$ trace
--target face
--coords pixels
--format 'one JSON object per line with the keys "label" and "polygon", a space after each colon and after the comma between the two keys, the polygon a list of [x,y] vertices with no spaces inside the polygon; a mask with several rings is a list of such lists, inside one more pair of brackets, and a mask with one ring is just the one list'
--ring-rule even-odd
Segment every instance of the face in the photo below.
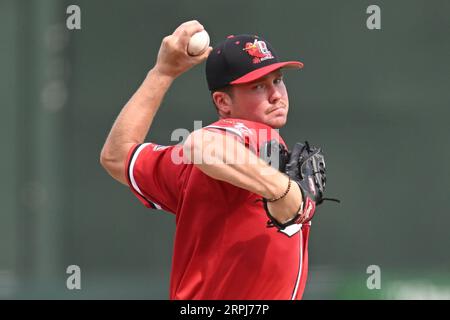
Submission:
{"label": "face", "polygon": [[279,69],[267,75],[250,83],[235,85],[232,86],[232,92],[230,97],[230,101],[223,110],[227,111],[225,115],[226,117],[243,119],[263,123],[273,128],[280,128],[286,124],[289,104],[287,90],[283,80],[283,75]]}

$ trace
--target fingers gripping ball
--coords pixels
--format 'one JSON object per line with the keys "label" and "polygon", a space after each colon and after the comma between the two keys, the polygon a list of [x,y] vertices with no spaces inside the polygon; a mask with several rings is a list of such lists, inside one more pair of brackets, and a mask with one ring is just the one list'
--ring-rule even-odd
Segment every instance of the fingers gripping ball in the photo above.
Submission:
{"label": "fingers gripping ball", "polygon": [[187,50],[189,55],[194,56],[200,55],[206,51],[209,46],[210,42],[210,38],[206,30],[202,30],[202,31],[195,33],[190,39]]}

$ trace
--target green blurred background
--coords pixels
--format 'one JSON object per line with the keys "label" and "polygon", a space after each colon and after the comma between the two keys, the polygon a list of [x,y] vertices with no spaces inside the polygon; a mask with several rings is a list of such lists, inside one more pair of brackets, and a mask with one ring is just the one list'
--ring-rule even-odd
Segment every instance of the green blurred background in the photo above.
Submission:
{"label": "green blurred background", "polygon": [[[291,106],[289,121],[281,133],[289,145],[304,139],[323,146],[327,157],[328,177],[328,195],[341,198],[342,204],[324,203],[313,223],[310,241],[310,272],[305,299],[394,299],[427,298],[450,299],[450,207],[448,203],[450,168],[450,89],[450,2],[445,0],[427,1],[225,1],[115,1],[0,0],[0,123],[1,155],[0,230],[0,299],[167,299],[175,222],[172,214],[145,209],[127,188],[112,180],[99,164],[99,153],[114,119],[153,65],[162,39],[184,21],[197,19],[206,27],[214,45],[230,34],[255,33],[267,38],[283,58],[303,60],[305,67],[301,72],[285,72]],[[202,65],[181,76],[169,90],[147,140],[170,145],[170,133],[177,128],[192,130],[194,121],[202,120],[204,125],[216,120]],[[68,30],[66,9],[71,3],[81,7],[81,30]],[[371,3],[381,7],[381,30],[368,30],[366,9]],[[381,290],[369,290],[366,285],[368,265],[378,265],[381,269]],[[66,267],[77,264],[81,269],[81,290],[68,290]]]}

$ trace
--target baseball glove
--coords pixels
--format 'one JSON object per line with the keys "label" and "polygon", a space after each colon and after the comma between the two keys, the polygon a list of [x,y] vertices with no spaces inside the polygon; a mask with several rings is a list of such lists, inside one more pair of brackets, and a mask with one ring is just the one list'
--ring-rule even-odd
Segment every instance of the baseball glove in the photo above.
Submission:
{"label": "baseball glove", "polygon": [[325,160],[320,148],[310,146],[308,142],[303,143],[297,142],[290,153],[285,148],[274,141],[270,141],[264,146],[265,150],[271,150],[270,159],[278,159],[273,155],[278,151],[279,170],[289,176],[292,181],[298,184],[302,193],[303,201],[298,213],[294,218],[287,222],[282,224],[272,217],[267,206],[267,199],[263,199],[265,209],[271,223],[281,230],[288,226],[297,223],[301,220],[302,223],[307,223],[313,218],[317,205],[320,205],[325,199],[340,202],[338,199],[324,198],[324,193],[326,182],[326,175]]}

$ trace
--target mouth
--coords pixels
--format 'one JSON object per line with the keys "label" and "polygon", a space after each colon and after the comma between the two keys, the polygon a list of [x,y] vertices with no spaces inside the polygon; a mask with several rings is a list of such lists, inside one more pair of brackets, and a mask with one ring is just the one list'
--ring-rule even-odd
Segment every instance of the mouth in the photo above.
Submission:
{"label": "mouth", "polygon": [[278,106],[271,108],[265,113],[268,114],[272,113],[281,109],[286,109],[286,105],[278,105]]}

